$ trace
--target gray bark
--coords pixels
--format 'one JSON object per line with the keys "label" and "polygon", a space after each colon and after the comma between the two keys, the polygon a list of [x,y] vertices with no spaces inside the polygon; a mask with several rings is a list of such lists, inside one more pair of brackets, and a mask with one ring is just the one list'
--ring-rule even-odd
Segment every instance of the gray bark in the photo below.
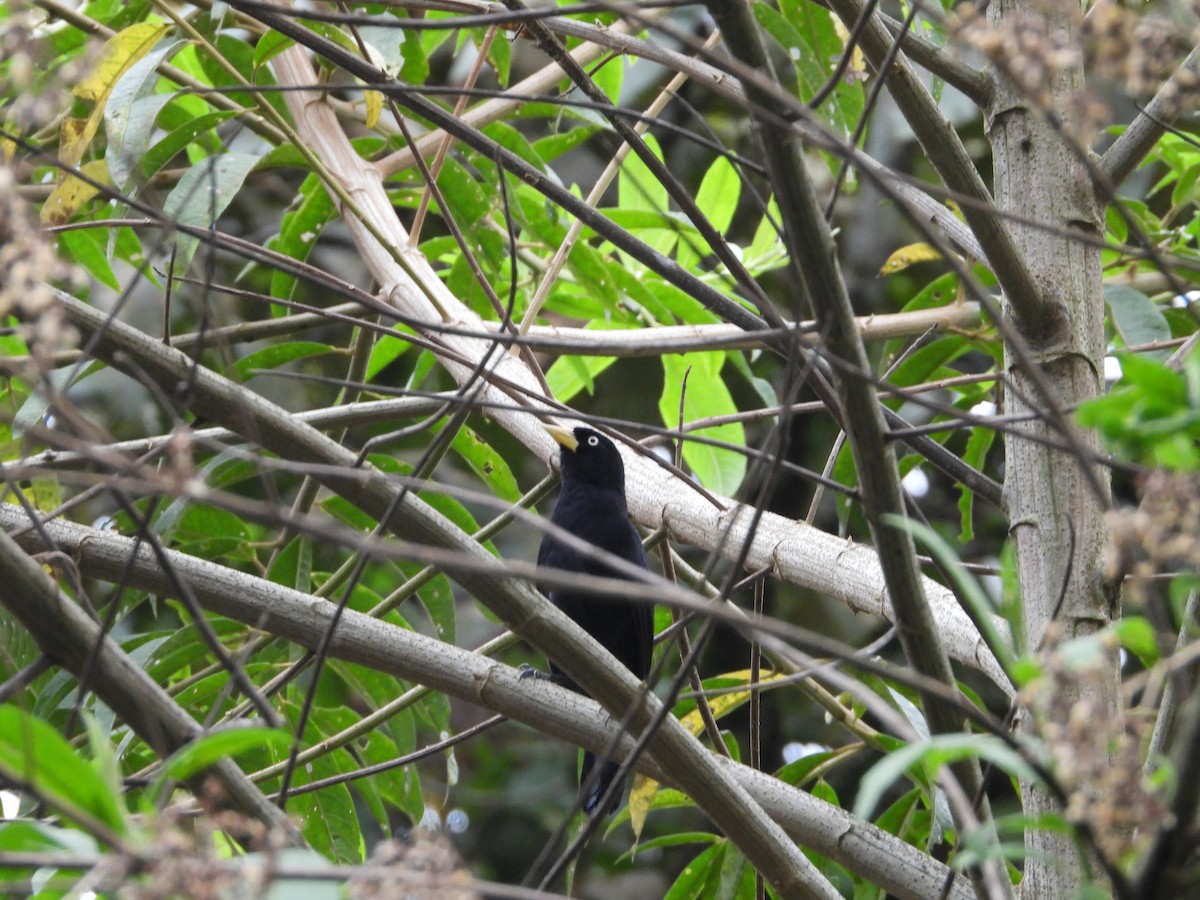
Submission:
{"label": "gray bark", "polygon": [[[994,195],[999,208],[1022,218],[1011,225],[1012,234],[1040,290],[1044,313],[1037,319],[1016,314],[1032,304],[1004,295],[1004,307],[1025,347],[1006,342],[1007,412],[1018,416],[1029,411],[1041,412],[1006,435],[1005,503],[1017,557],[1027,648],[1041,648],[1051,622],[1059,621],[1064,639],[1090,634],[1106,626],[1115,615],[1113,594],[1103,586],[1099,573],[1106,540],[1104,513],[1109,504],[1107,472],[1075,452],[1051,448],[1045,441],[1062,444],[1064,429],[1073,429],[1068,410],[1103,390],[1104,314],[1099,249],[1075,237],[1103,237],[1103,211],[1086,160],[1040,105],[1047,101],[1055,119],[1070,126],[1084,75],[1078,65],[1056,69],[1038,98],[1001,75],[986,125],[994,156]],[[1075,897],[1083,875],[1073,841],[1065,835],[1029,828],[1022,898]],[[1077,47],[1077,8],[1040,18],[1048,4],[1016,0],[998,0],[989,6],[989,20],[1001,32],[1021,23],[1046,21],[1050,39]],[[1025,815],[1031,819],[1057,807],[1043,791],[1024,787]],[[1115,670],[1097,699],[1101,709],[1115,709],[1120,700]],[[1096,435],[1079,433],[1074,442],[1090,453],[1099,449]],[[1039,373],[1053,388],[1053,398],[1046,398],[1035,379]]]}

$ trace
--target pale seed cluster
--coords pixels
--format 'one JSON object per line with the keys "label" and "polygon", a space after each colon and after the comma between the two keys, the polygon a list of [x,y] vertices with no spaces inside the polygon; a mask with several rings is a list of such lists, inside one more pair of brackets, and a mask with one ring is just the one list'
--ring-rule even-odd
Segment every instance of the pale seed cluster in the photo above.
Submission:
{"label": "pale seed cluster", "polygon": [[[1110,0],[1098,0],[1084,13],[1079,5],[1056,3],[1044,0],[1007,13],[998,26],[990,23],[974,3],[961,3],[950,18],[951,35],[960,43],[982,54],[1000,76],[1018,87],[1033,107],[1052,113],[1071,135],[1085,143],[1105,121],[1106,107],[1093,90],[1083,85],[1081,73],[1118,84],[1131,96],[1143,102],[1161,90],[1165,117],[1172,117],[1195,101],[1200,91],[1200,71],[1180,64],[1200,35],[1185,25],[1144,15]],[[1056,109],[1051,103],[1051,88],[1062,84],[1063,77],[1074,87]]]}
{"label": "pale seed cluster", "polygon": [[[1104,647],[1105,652],[1087,663],[1067,662],[1063,654],[1052,649],[1043,658],[1044,673],[1021,694],[1036,724],[1036,731],[1050,753],[1054,774],[1069,797],[1065,814],[1069,822],[1088,826],[1099,850],[1108,860],[1121,865],[1145,847],[1161,829],[1170,824],[1169,812],[1143,772],[1141,749],[1148,724],[1121,711],[1105,708],[1097,698],[1110,694],[1106,682],[1112,678],[1118,646],[1115,637]],[[1059,642],[1048,635],[1048,646]]]}
{"label": "pale seed cluster", "polygon": [[219,860],[212,832],[225,830],[257,836],[251,842],[259,849],[266,849],[269,855],[283,844],[283,836],[273,834],[260,823],[235,812],[225,811],[195,817],[190,808],[172,806],[163,811],[147,832],[153,835],[153,842],[134,858],[113,854],[107,857],[97,873],[100,877],[96,889],[109,891],[121,900],[172,900],[181,896],[197,900],[220,900],[233,896],[266,896],[272,875],[272,865],[230,867],[229,860]]}
{"label": "pale seed cluster", "polygon": [[447,837],[417,828],[403,839],[382,841],[370,856],[363,874],[350,880],[347,885],[347,896],[352,900],[386,900],[393,897],[403,897],[415,900],[478,900],[479,894],[467,887],[472,879],[461,857]]}
{"label": "pale seed cluster", "polygon": [[18,193],[12,168],[0,167],[0,317],[14,315],[21,320],[24,339],[35,353],[47,352],[73,345],[78,335],[66,323],[62,309],[49,285],[50,282],[74,281],[79,275],[58,257],[51,241],[37,224],[26,201]]}
{"label": "pale seed cluster", "polygon": [[1168,117],[1176,116],[1188,101],[1195,99],[1200,76],[1195,68],[1179,65],[1197,38],[1183,26],[1163,19],[1139,16],[1134,10],[1106,0],[1093,6],[1084,19],[1081,34],[1088,71],[1121,84],[1132,97],[1145,101],[1161,89],[1166,106],[1163,114]]}
{"label": "pale seed cluster", "polygon": [[1049,3],[1034,3],[1006,14],[998,27],[990,23],[977,7],[969,3],[960,4],[951,18],[951,33],[960,42],[982,54],[1001,78],[1017,87],[1030,107],[1052,113],[1059,125],[1077,140],[1085,143],[1103,121],[1106,109],[1094,94],[1084,87],[1081,76],[1084,62],[1083,48],[1078,36],[1083,16],[1077,6]]}
{"label": "pale seed cluster", "polygon": [[1142,500],[1137,509],[1127,508],[1109,512],[1108,522],[1112,539],[1106,572],[1110,578],[1124,576],[1134,600],[1144,599],[1144,592],[1151,576],[1173,571],[1200,572],[1200,475],[1193,473],[1172,473],[1157,471],[1147,476],[1141,484]]}
{"label": "pale seed cluster", "polygon": [[5,67],[0,74],[11,86],[11,102],[3,111],[4,129],[26,135],[50,126],[71,104],[70,85],[76,82],[91,60],[88,54],[47,75],[47,51],[40,45],[36,36],[35,11],[30,8],[21,9],[22,3],[16,7],[0,32],[0,59]]}

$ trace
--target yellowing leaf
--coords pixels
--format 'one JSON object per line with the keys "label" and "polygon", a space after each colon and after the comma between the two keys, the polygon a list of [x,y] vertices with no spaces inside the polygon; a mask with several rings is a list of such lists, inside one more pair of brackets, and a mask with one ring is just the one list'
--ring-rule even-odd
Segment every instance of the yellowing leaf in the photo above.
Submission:
{"label": "yellowing leaf", "polygon": [[636,840],[640,839],[644,826],[653,802],[654,797],[658,789],[658,782],[640,773],[635,775],[632,785],[629,802],[630,823]]}
{"label": "yellowing leaf", "polygon": [[[93,70],[76,85],[73,93],[81,100],[94,102],[94,106],[87,120],[80,125],[78,120],[67,120],[61,129],[59,157],[62,162],[72,167],[78,164],[99,126],[109,94],[124,73],[150,51],[171,26],[165,23],[139,23],[122,30],[105,43],[100,60]],[[74,123],[68,129],[68,122]]]}
{"label": "yellowing leaf", "polygon": [[[749,690],[719,694],[708,702],[713,715],[714,719],[719,720],[748,701],[750,694]],[[696,709],[684,716],[680,721],[694,736],[703,733],[704,725],[700,710]],[[747,684],[750,682],[750,670],[741,670],[716,676],[722,679],[730,679]],[[781,678],[778,673],[768,673],[759,677],[759,685],[766,685]]]}
{"label": "yellowing leaf", "polygon": [[916,263],[943,258],[941,252],[929,243],[919,242],[902,247],[891,254],[880,270],[880,275],[894,274]]}
{"label": "yellowing leaf", "polygon": [[71,117],[65,117],[60,126],[59,143],[59,156],[62,161],[69,166],[75,166],[81,158],[87,146],[95,132],[95,127],[90,119],[88,120]]}
{"label": "yellowing leaf", "polygon": [[377,123],[382,111],[383,101],[383,96],[381,92],[377,91],[367,91],[363,94],[366,106],[366,113],[364,125],[368,128],[373,128]]}
{"label": "yellowing leaf", "polygon": [[[54,189],[43,205],[40,214],[41,222],[46,225],[56,225],[68,222],[83,205],[99,193],[100,189],[72,174],[68,174]],[[111,184],[106,161],[102,159],[97,159],[80,166],[79,171],[90,179],[105,185]]]}
{"label": "yellowing leaf", "polygon": [[131,26],[116,34],[105,43],[100,60],[94,69],[75,86],[74,93],[79,99],[100,102],[124,72],[151,49],[170,27],[168,23],[140,23]]}
{"label": "yellowing leaf", "polygon": [[[868,74],[863,54],[858,44],[856,44],[851,55],[850,61],[846,69],[845,77],[846,81],[852,84],[867,78]],[[850,39],[850,33],[839,17],[833,15],[832,20],[837,35],[844,48]]]}

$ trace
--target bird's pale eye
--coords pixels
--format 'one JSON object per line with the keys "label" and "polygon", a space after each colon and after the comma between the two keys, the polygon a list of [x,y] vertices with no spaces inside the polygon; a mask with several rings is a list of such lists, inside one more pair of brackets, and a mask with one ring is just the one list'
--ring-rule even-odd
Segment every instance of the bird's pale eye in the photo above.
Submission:
{"label": "bird's pale eye", "polygon": [[599,438],[593,435],[588,438],[587,442],[589,446],[594,447],[599,446]]}

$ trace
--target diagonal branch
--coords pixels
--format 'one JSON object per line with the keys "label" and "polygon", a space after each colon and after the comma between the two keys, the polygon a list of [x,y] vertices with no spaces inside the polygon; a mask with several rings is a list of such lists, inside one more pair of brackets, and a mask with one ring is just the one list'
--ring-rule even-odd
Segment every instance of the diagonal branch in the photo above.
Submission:
{"label": "diagonal branch", "polygon": [[[1100,158],[1099,165],[1109,183],[1115,186],[1124,181],[1141,162],[1167,130],[1169,122],[1175,118],[1179,110],[1180,89],[1173,75],[1159,90],[1146,106]],[[1200,45],[1194,47],[1179,67],[1176,73],[1194,73],[1200,66]]]}
{"label": "diagonal branch", "polygon": [[[356,455],[326,436],[292,418],[286,411],[190,360],[186,356],[72,298],[63,297],[64,306],[96,355],[115,367],[165,386],[188,382],[194,413],[253,439],[258,445],[289,459],[319,464],[318,480],[403,537],[470,557],[479,565],[455,572],[456,580],[538,650],[554,660],[618,719],[634,708],[632,726],[637,733],[655,718],[662,703],[652,694],[644,695],[636,678],[578,626],[526,584],[500,576],[502,568],[492,555],[440,514],[407,491],[401,504],[396,502],[402,488],[373,467],[360,465]],[[661,765],[675,772],[684,789],[786,897],[837,897],[820,873],[708,752],[678,721],[668,715],[648,746]]]}
{"label": "diagonal branch", "polygon": [[[629,500],[635,516],[648,525],[668,528],[674,539],[714,553],[749,542],[745,566],[751,570],[770,569],[783,580],[812,589],[842,601],[855,610],[896,621],[876,553],[868,546],[855,544],[804,523],[771,513],[762,514],[752,535],[749,531],[748,519],[732,501],[722,500],[720,509],[705,501],[686,483],[640,456],[626,456]],[[186,355],[62,293],[58,295],[72,324],[92,339],[92,353],[135,375],[147,375],[167,389],[191,376],[195,408],[213,423],[260,440],[264,434],[274,438],[265,446],[287,459],[353,472],[355,455],[279,407],[193,363]],[[1007,676],[950,590],[930,579],[922,579],[925,594],[935,609],[939,630],[956,660],[979,669],[1006,692],[1011,690]],[[350,477],[332,487],[352,500],[361,489],[362,477]],[[514,416],[510,401],[489,413],[497,422]],[[997,616],[996,627],[1007,636],[1007,624]],[[543,429],[535,426],[534,435],[549,442]],[[385,503],[377,493],[371,503]]]}
{"label": "diagonal branch", "polygon": [[[909,662],[921,673],[953,689],[955,681],[931,605],[926,601],[910,533],[889,525],[888,518],[906,518],[895,452],[885,437],[886,425],[872,384],[865,379],[844,374],[836,382],[860,483],[863,512],[870,526],[895,610],[900,639]],[[851,302],[837,264],[837,249],[816,197],[806,165],[804,148],[794,133],[764,116],[756,118],[768,172],[780,207],[786,239],[803,278],[804,286],[832,352],[854,372],[870,371],[863,343],[856,327]],[[765,48],[748,4],[713,0],[708,7],[721,26],[733,53],[746,65],[763,73],[772,71]],[[923,707],[932,732],[941,734],[966,731],[966,722],[960,711],[944,705],[938,697],[927,694],[923,696]],[[982,777],[977,760],[972,760],[956,769],[968,796],[981,796]],[[984,863],[979,887],[988,880],[998,888],[1008,886],[1005,874]],[[757,108],[770,108],[770,94],[752,85],[746,87]],[[986,801],[981,812],[987,817]]]}
{"label": "diagonal branch", "polygon": [[[1015,317],[1026,325],[1051,337],[1061,325],[1062,314],[1053,297],[1047,297],[1032,275],[991,195],[958,136],[929,94],[903,59],[894,59],[886,72],[880,73],[929,160],[948,189],[979,202],[961,204],[963,212],[985,253],[986,260],[1011,303]],[[879,18],[872,16],[861,31],[861,44],[864,52],[877,70],[888,57],[894,39]],[[863,10],[864,0],[832,0],[830,5],[847,26],[851,28]]]}
{"label": "diagonal branch", "polygon": [[[594,701],[544,682],[520,678],[516,670],[478,654],[346,609],[330,649],[335,657],[382,671],[506,715],[550,735],[599,752],[612,741],[616,730]],[[794,839],[848,868],[897,897],[920,900],[937,895],[950,870],[899,839],[765,773],[728,761],[718,761]],[[168,551],[168,561],[206,609],[310,647],[318,646],[335,605],[324,600],[254,576],[175,551]],[[170,594],[170,581],[146,547],[135,554],[133,539],[57,520],[43,526],[54,545],[78,559],[82,573],[103,580],[119,578],[128,569],[126,581],[139,589]],[[643,755],[636,768],[656,779],[680,787],[676,772]],[[11,505],[0,505],[0,529],[18,531],[30,525],[23,511]],[[28,528],[17,539],[30,554],[48,549],[36,531]],[[967,900],[971,893],[960,878],[948,897]],[[624,750],[633,743],[627,736]]]}
{"label": "diagonal branch", "polygon": [[[163,759],[204,733],[202,727],[189,715],[119,647],[83,609],[60,591],[43,569],[6,532],[0,531],[0,580],[5,586],[0,601],[26,628],[40,647],[55,663],[79,677],[86,661],[90,661],[90,685],[97,695]],[[233,806],[269,826],[281,830],[292,845],[303,846],[299,833],[283,812],[270,802],[231,759],[225,758],[206,771],[220,780]],[[25,518],[18,508],[5,505],[5,511]],[[198,792],[204,789],[198,779],[191,786]]]}

